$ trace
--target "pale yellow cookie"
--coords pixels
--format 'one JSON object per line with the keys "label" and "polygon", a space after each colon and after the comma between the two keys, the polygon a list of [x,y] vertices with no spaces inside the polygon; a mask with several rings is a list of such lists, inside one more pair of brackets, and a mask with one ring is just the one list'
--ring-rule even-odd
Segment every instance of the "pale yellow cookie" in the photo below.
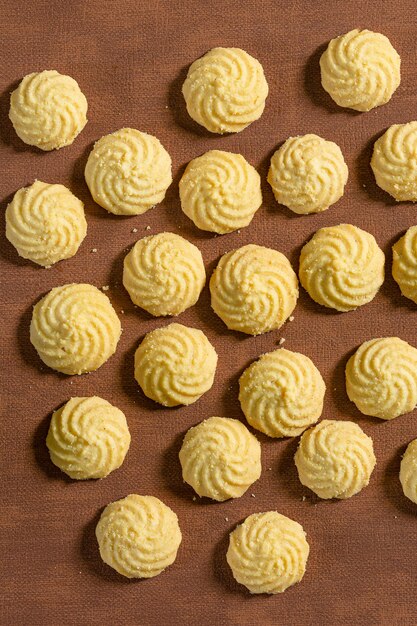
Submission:
{"label": "pale yellow cookie", "polygon": [[323,408],[323,402],[326,387],[320,372],[309,358],[302,354],[284,349],[280,349],[264,354],[244,371],[239,380],[240,391],[239,396],[240,403],[247,420],[251,426],[271,437],[294,437],[299,435],[308,427],[315,423],[320,418]]}
{"label": "pale yellow cookie", "polygon": [[101,138],[96,142],[89,156],[85,169],[85,179],[95,202],[112,214],[129,216],[142,214],[163,200],[166,192],[172,181],[171,164],[171,159],[168,153],[156,137],[132,128],[124,128]]}
{"label": "pale yellow cookie", "polygon": [[321,212],[327,209],[342,197],[348,178],[348,169],[339,146],[332,141],[328,141],[314,134],[308,134],[303,136],[291,137],[272,155],[268,178],[277,202],[286,206],[297,214],[305,214]]}
{"label": "pale yellow cookie", "polygon": [[400,479],[404,494],[408,498],[413,502],[417,504],[417,438],[416,440],[411,441],[407,448],[402,460],[400,468]]}
{"label": "pale yellow cookie", "polygon": [[96,370],[114,354],[121,334],[121,324],[107,296],[93,285],[72,283],[54,288],[34,306],[30,329],[30,339],[39,356],[46,365],[65,374],[80,374]]}
{"label": "pale yellow cookie", "polygon": [[35,146],[45,151],[62,148],[71,144],[87,123],[87,101],[77,82],[69,76],[61,74],[54,70],[49,70],[38,73],[33,73],[25,76],[17,88],[11,95],[9,117],[19,138],[28,145]]}
{"label": "pale yellow cookie", "polygon": [[326,50],[321,57],[320,62],[322,86],[339,106],[346,107],[359,111],[368,111],[374,108],[387,103],[400,84],[400,72],[401,60],[399,55],[385,35],[373,31],[355,29],[347,33],[331,40]]}
{"label": "pale yellow cookie", "polygon": [[262,203],[260,177],[256,170],[245,159],[242,155],[212,149],[189,163],[179,183],[179,188],[182,210],[195,224],[200,229],[221,234],[227,233],[248,226],[256,212]]}
{"label": "pale yellow cookie", "polygon": [[238,420],[220,417],[212,417],[202,422],[188,431],[184,439],[179,455],[182,468],[182,475],[185,482],[192,486],[198,495],[221,501],[242,496],[247,490],[261,476],[261,447],[255,436]]}
{"label": "pale yellow cookie", "polygon": [[371,301],[376,295],[384,280],[384,271],[385,257],[372,234],[350,224],[342,224],[337,226],[326,227],[319,229],[301,251],[299,273],[300,282],[314,301],[324,306],[343,312],[350,311]]}
{"label": "pale yellow cookie", "polygon": [[393,258],[392,273],[395,280],[398,284],[403,295],[417,304],[417,226],[412,226],[407,230],[406,234],[397,241],[392,248],[393,252]]}
{"label": "pale yellow cookie", "polygon": [[217,353],[203,332],[197,329],[187,327],[177,323],[173,323],[149,332],[142,341],[135,353],[135,378],[146,396],[165,406],[189,405],[195,402],[212,387],[217,364]]}
{"label": "pale yellow cookie", "polygon": [[125,416],[122,411],[100,397],[78,397],[72,398],[64,405],[53,413],[46,441],[52,462],[70,477],[79,480],[105,477],[113,471],[121,466],[129,448],[131,439]]}
{"label": "pale yellow cookie", "polygon": [[106,506],[96,527],[96,534],[101,557],[105,563],[127,578],[150,578],[158,575],[175,561],[182,538],[177,516],[169,507],[156,497],[132,494]]}
{"label": "pale yellow cookie", "polygon": [[378,186],[388,193],[398,201],[417,201],[417,120],[408,123],[393,125],[375,142],[371,162],[371,166]]}
{"label": "pale yellow cookie", "polygon": [[349,398],[363,414],[389,420],[413,410],[417,404],[417,349],[406,342],[397,337],[384,337],[364,342],[350,358],[346,366],[346,387]]}
{"label": "pale yellow cookie", "polygon": [[60,184],[50,184],[39,181],[35,181],[31,186],[17,191],[6,210],[6,237],[15,248],[20,256],[42,266],[48,267],[57,262],[74,256],[86,235],[87,229],[87,224],[84,213],[83,203],[77,198],[64,186]]}
{"label": "pale yellow cookie", "polygon": [[253,57],[243,50],[236,48],[227,48],[219,47],[211,50],[192,64],[189,69],[182,90],[186,102],[187,110],[191,118],[211,132],[220,134],[241,131],[262,115],[268,93],[268,85],[264,75],[262,65]]}
{"label": "pale yellow cookie", "polygon": [[178,235],[168,232],[164,232],[152,236],[146,237],[138,241],[124,259],[123,283],[133,302],[155,316],[170,315],[177,315],[196,303],[204,286],[206,278],[204,265],[201,253],[197,247]]}
{"label": "pale yellow cookie", "polygon": [[358,493],[368,485],[376,460],[373,449],[373,442],[356,423],[350,421],[334,420],[324,420],[302,434],[295,457],[295,461],[300,482],[311,490],[322,499],[329,499],[333,498],[346,499]]}
{"label": "pale yellow cookie", "polygon": [[298,280],[287,258],[278,251],[253,244],[249,244],[225,254],[220,260],[210,280],[211,304],[214,311],[230,329],[239,331],[252,335],[258,335],[281,327],[294,310],[298,296]]}
{"label": "pale yellow cookie", "polygon": [[309,547],[303,527],[297,522],[275,511],[252,514],[230,534],[230,540],[227,555],[227,561],[237,582],[243,585],[253,594],[267,593],[272,594],[281,593],[291,586],[301,581],[304,575],[309,554]]}

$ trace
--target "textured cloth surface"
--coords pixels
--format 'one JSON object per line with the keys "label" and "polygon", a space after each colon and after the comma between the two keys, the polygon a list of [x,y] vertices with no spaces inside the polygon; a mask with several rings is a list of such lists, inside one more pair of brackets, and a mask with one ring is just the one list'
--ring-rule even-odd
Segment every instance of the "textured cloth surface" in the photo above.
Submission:
{"label": "textured cloth surface", "polygon": [[[390,125],[415,119],[417,107],[415,53],[417,18],[414,0],[382,0],[377,3],[277,0],[163,2],[158,0],[0,1],[1,46],[0,153],[3,233],[5,207],[16,190],[37,180],[67,185],[86,205],[88,235],[76,257],[45,270],[23,260],[1,235],[1,452],[0,457],[2,493],[0,529],[2,604],[0,622],[6,626],[186,625],[386,626],[415,624],[417,589],[415,546],[417,507],[403,497],[398,475],[401,456],[408,442],[417,436],[416,412],[387,423],[362,416],[346,398],[343,370],[348,357],[361,342],[376,336],[397,335],[417,346],[417,306],[402,297],[390,274],[392,243],[416,220],[416,208],[409,203],[397,204],[376,187],[369,165],[373,142]],[[168,229],[185,237],[201,248],[209,277],[221,253],[251,242],[276,248],[288,256],[296,269],[301,246],[319,227],[350,222],[374,234],[387,256],[387,278],[375,301],[354,312],[341,314],[317,306],[302,289],[293,319],[282,330],[253,338],[229,331],[211,311],[207,284],[197,305],[180,316],[177,321],[204,329],[220,356],[214,387],[200,401],[186,408],[164,409],[143,396],[133,377],[133,355],[140,339],[150,330],[167,323],[135,309],[122,285],[122,264],[126,252],[138,238]],[[211,415],[244,419],[238,403],[238,378],[245,367],[261,353],[274,349],[282,336],[286,348],[307,354],[320,369],[327,386],[323,418],[356,420],[374,440],[377,463],[369,488],[346,502],[321,502],[299,484],[293,460],[297,440],[275,441],[262,436],[263,476],[241,499],[224,503],[200,501],[182,480],[178,452],[186,429]],[[74,281],[106,286],[124,329],[116,354],[97,372],[79,377],[64,377],[44,367],[28,341],[32,305],[52,287]],[[93,141],[126,125],[156,135],[172,156],[174,180],[163,203],[141,217],[112,217],[92,201],[82,174]],[[209,134],[188,118],[180,89],[189,64],[213,46],[240,46],[261,61],[271,90],[263,116],[242,133],[223,137]],[[175,564],[154,580],[127,582],[101,562],[93,530],[105,504],[133,492],[157,496],[177,512],[184,539]],[[125,412],[133,440],[123,467],[102,481],[72,482],[50,463],[45,443],[51,412],[73,396],[101,395]],[[249,228],[221,237],[199,231],[179,208],[178,182],[187,162],[210,148],[240,152],[262,175],[264,202]],[[232,578],[225,559],[229,532],[249,514],[273,509],[302,523],[312,547],[304,581],[279,597],[251,597]],[[363,115],[338,108],[321,88],[318,61],[328,40],[357,26],[385,33],[402,56],[402,83],[389,104]],[[312,132],[339,144],[350,170],[344,197],[323,214],[300,217],[277,205],[265,178],[272,153],[288,136]],[[74,144],[57,152],[43,153],[20,142],[8,119],[9,93],[26,73],[52,68],[75,77],[89,102],[88,123]]]}

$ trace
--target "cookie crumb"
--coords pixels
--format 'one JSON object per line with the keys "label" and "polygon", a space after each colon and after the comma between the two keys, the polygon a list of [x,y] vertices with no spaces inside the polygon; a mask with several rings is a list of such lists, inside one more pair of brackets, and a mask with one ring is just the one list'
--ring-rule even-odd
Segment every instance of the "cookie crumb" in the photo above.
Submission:
{"label": "cookie crumb", "polygon": [[304,494],[302,497],[302,501],[305,502],[306,501],[306,497]]}
{"label": "cookie crumb", "polygon": [[137,228],[133,228],[131,232],[133,233],[137,233],[138,231],[138,229]]}
{"label": "cookie crumb", "polygon": [[148,224],[145,229],[145,230],[149,231],[151,228],[150,224],[149,226]]}
{"label": "cookie crumb", "polygon": [[196,501],[196,496],[193,496],[192,500],[195,501]]}
{"label": "cookie crumb", "polygon": [[293,322],[294,320],[294,316],[290,316],[289,318],[289,322]]}
{"label": "cookie crumb", "polygon": [[253,494],[252,492],[251,497],[255,498],[256,497],[254,493]]}
{"label": "cookie crumb", "polygon": [[91,251],[91,253],[97,253],[97,248],[93,248]]}
{"label": "cookie crumb", "polygon": [[105,285],[101,287],[102,291],[108,291],[109,289],[109,285]]}
{"label": "cookie crumb", "polygon": [[282,345],[285,343],[286,339],[282,337],[282,338],[279,339],[278,344],[279,345],[281,346]]}
{"label": "cookie crumb", "polygon": [[237,230],[237,232],[239,235],[241,231],[239,230]]}
{"label": "cookie crumb", "polygon": [[120,314],[124,314],[124,310],[122,308],[120,311]]}
{"label": "cookie crumb", "polygon": [[229,520],[229,518],[227,517],[225,517],[225,521],[228,522]]}
{"label": "cookie crumb", "polygon": [[269,466],[268,471],[271,471],[272,469],[272,467],[270,467]]}

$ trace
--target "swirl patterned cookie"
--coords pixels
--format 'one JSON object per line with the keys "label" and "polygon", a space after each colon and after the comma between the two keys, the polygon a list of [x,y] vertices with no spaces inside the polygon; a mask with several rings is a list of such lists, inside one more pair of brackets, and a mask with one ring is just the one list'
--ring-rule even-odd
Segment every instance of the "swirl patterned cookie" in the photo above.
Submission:
{"label": "swirl patterned cookie", "polygon": [[86,235],[87,229],[83,203],[77,198],[64,186],[60,184],[49,184],[36,180],[31,186],[17,191],[6,210],[6,237],[15,248],[20,256],[42,266],[48,267],[57,262],[74,256]]}
{"label": "swirl patterned cookie", "polygon": [[246,369],[241,376],[239,382],[240,389],[239,400],[243,411],[247,420],[251,426],[271,437],[294,437],[299,435],[308,427],[315,423],[320,418],[323,408],[323,402],[326,387],[320,372],[309,358],[302,354],[284,349],[280,349],[263,355]]}
{"label": "swirl patterned cookie", "polygon": [[156,137],[132,128],[124,128],[101,138],[96,142],[89,156],[85,169],[85,178],[94,201],[109,212],[118,215],[132,216],[142,214],[163,200],[167,190],[172,181],[171,166],[171,159],[168,153]]}
{"label": "swirl patterned cookie", "polygon": [[404,495],[412,501],[412,502],[417,504],[417,438],[416,440],[411,441],[406,450],[402,459],[400,469],[400,481],[403,489]]}
{"label": "swirl patterned cookie", "polygon": [[319,229],[301,251],[299,274],[301,284],[315,302],[324,306],[343,312],[350,311],[371,301],[376,295],[384,280],[384,269],[385,259],[384,254],[378,246],[374,237],[369,233],[355,226],[348,224],[337,225]]}
{"label": "swirl patterned cookie", "polygon": [[367,30],[355,29],[330,41],[328,47],[321,57],[320,62],[322,86],[339,106],[346,107],[363,112],[387,103],[400,84],[400,72],[401,60],[399,55],[385,35]]}
{"label": "swirl patterned cookie", "polygon": [[203,230],[223,234],[245,227],[252,221],[254,215],[262,203],[260,177],[256,170],[245,159],[242,155],[212,149],[189,163],[179,183],[179,188],[182,210],[195,224],[199,228]]}
{"label": "swirl patterned cookie", "polygon": [[86,373],[96,370],[114,354],[121,334],[121,324],[107,296],[92,285],[73,283],[54,288],[34,306],[30,329],[30,339],[40,358],[48,367],[69,375]]}
{"label": "swirl patterned cookie", "polygon": [[274,511],[252,514],[230,534],[230,541],[226,557],[228,563],[237,582],[243,585],[253,594],[267,593],[272,594],[281,593],[291,586],[301,581],[304,575],[309,554],[309,547],[304,530],[299,523]]}
{"label": "swirl patterned cookie", "polygon": [[182,538],[177,516],[169,507],[156,497],[131,494],[124,498],[107,505],[102,514],[96,528],[96,535],[102,560],[120,574],[128,578],[150,578],[158,575],[175,561]]}
{"label": "swirl patterned cookie", "polygon": [[399,286],[403,295],[417,304],[417,226],[412,226],[407,230],[406,234],[397,241],[392,248],[393,252],[393,256],[392,273],[395,280]]}
{"label": "swirl patterned cookie", "polygon": [[371,166],[378,186],[389,194],[397,201],[417,201],[417,171],[416,166],[417,144],[417,120],[408,123],[393,125],[375,142],[371,162]]}
{"label": "swirl patterned cookie", "polygon": [[242,496],[247,490],[261,476],[261,448],[259,442],[239,420],[219,417],[212,417],[202,422],[188,431],[184,439],[179,455],[184,481],[193,487],[196,492],[200,497],[204,496],[220,501]]}
{"label": "swirl patterned cookie", "polygon": [[295,462],[298,472],[300,482],[311,490],[322,499],[329,499],[333,498],[346,499],[358,493],[368,485],[372,472],[376,463],[372,441],[355,422],[336,420],[324,420],[317,425],[303,433],[295,457]]}
{"label": "swirl patterned cookie", "polygon": [[225,254],[220,260],[210,280],[211,305],[216,314],[221,318],[228,328],[252,335],[258,335],[281,327],[294,310],[298,296],[298,279],[287,258],[278,251],[253,244],[249,244]]}
{"label": "swirl patterned cookie", "polygon": [[9,117],[18,136],[26,144],[37,147],[45,151],[62,148],[71,144],[87,123],[87,101],[77,82],[69,76],[61,74],[54,70],[50,70],[37,73],[33,73],[25,76],[17,88],[11,95]]}
{"label": "swirl patterned cookie", "polygon": [[187,327],[177,323],[173,323],[166,326],[152,331],[147,334],[135,352],[135,378],[145,395],[149,398],[167,407],[182,405],[189,405],[195,402],[212,387],[217,363],[217,353],[203,332],[197,329]]}
{"label": "swirl patterned cookie", "polygon": [[389,420],[412,411],[417,406],[417,349],[406,342],[397,337],[384,337],[364,342],[350,358],[346,366],[346,388],[349,398],[363,414]]}
{"label": "swirl patterned cookie", "polygon": [[348,178],[348,169],[339,146],[314,134],[308,134],[303,136],[290,137],[272,156],[268,179],[277,202],[286,206],[297,214],[307,214],[321,212],[327,209],[342,197]]}
{"label": "swirl patterned cookie", "polygon": [[268,93],[268,84],[265,78],[262,66],[258,61],[246,52],[238,48],[228,48],[218,47],[211,50],[193,63],[190,67],[182,89],[188,112],[191,118],[211,132],[221,134],[241,131],[262,115]]}
{"label": "swirl patterned cookie", "polygon": [[125,416],[122,411],[100,397],[78,397],[72,398],[62,407],[53,413],[46,441],[52,462],[71,478],[80,480],[106,477],[110,473],[121,466],[129,448],[131,439]]}
{"label": "swirl patterned cookie", "polygon": [[196,303],[204,286],[206,277],[204,265],[201,253],[197,247],[178,235],[167,232],[144,238],[137,242],[125,258],[124,262],[123,283],[133,302],[155,316],[168,315],[177,315]]}

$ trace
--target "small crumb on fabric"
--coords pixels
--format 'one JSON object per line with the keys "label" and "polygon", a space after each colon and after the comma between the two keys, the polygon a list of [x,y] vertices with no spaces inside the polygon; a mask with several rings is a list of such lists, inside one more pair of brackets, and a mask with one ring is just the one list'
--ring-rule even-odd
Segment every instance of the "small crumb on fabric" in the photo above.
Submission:
{"label": "small crumb on fabric", "polygon": [[237,232],[239,235],[241,231],[239,230],[237,230]]}
{"label": "small crumb on fabric", "polygon": [[306,495],[302,496],[302,501],[305,502],[306,500],[306,496],[304,496]]}
{"label": "small crumb on fabric", "polygon": [[279,345],[283,345],[285,343],[286,339],[282,337],[282,338],[279,339],[278,344]]}
{"label": "small crumb on fabric", "polygon": [[133,233],[137,233],[138,231],[138,229],[137,228],[133,228],[131,232]]}
{"label": "small crumb on fabric", "polygon": [[272,467],[269,467],[268,470],[271,471],[272,469]]}
{"label": "small crumb on fabric", "polygon": [[151,228],[150,224],[149,226],[148,224],[145,229],[145,230],[149,231]]}
{"label": "small crumb on fabric", "polygon": [[103,287],[102,285],[102,290],[104,291],[108,291],[109,289],[109,285],[104,285]]}
{"label": "small crumb on fabric", "polygon": [[97,248],[93,248],[91,251],[91,253],[97,253]]}
{"label": "small crumb on fabric", "polygon": [[256,497],[254,493],[253,494],[252,492],[251,497],[255,498]]}
{"label": "small crumb on fabric", "polygon": [[122,308],[120,311],[120,314],[124,314],[124,310]]}
{"label": "small crumb on fabric", "polygon": [[289,318],[289,322],[293,322],[294,320],[294,316],[290,316]]}
{"label": "small crumb on fabric", "polygon": [[227,517],[225,517],[225,521],[228,522],[229,520],[229,518]]}
{"label": "small crumb on fabric", "polygon": [[193,501],[196,501],[196,496],[193,496],[192,500],[193,498]]}

